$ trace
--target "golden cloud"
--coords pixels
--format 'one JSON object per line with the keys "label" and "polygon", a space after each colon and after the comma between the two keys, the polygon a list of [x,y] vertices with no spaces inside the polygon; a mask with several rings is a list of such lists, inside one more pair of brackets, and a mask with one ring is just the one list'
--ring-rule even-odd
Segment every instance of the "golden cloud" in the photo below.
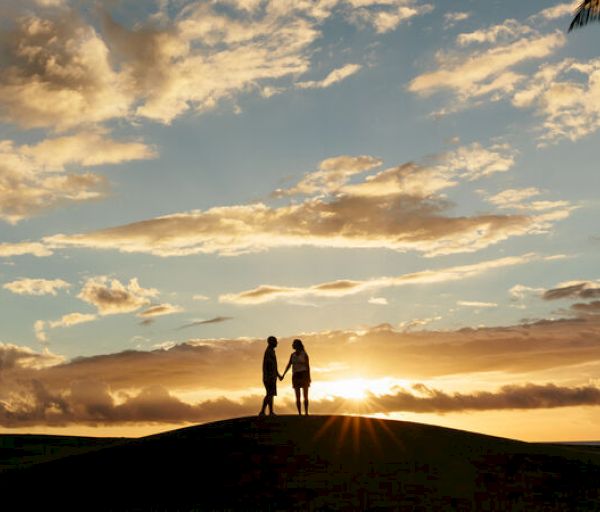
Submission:
{"label": "golden cloud", "polygon": [[543,121],[541,128],[541,144],[553,142],[560,139],[577,140],[594,132],[600,128],[600,108],[597,101],[600,96],[600,85],[597,77],[600,70],[600,59],[591,59],[586,62],[579,62],[572,59],[565,59],[560,62],[543,66],[539,70],[513,97],[513,105],[519,108],[534,108]]}
{"label": "golden cloud", "polygon": [[118,279],[110,279],[105,276],[97,276],[87,280],[78,296],[82,300],[93,305],[97,308],[100,315],[117,314],[131,312],[149,304],[151,298],[158,295],[158,290],[151,288],[148,289],[142,288],[136,278],[131,279],[127,285],[122,284]]}
{"label": "golden cloud", "polygon": [[348,12],[348,18],[359,27],[363,25],[371,26],[379,33],[386,33],[395,29],[403,22],[407,21],[416,16],[428,13],[433,10],[433,5],[429,4],[419,4],[414,0],[346,0],[355,9]]}
{"label": "golden cloud", "polygon": [[162,304],[154,305],[138,313],[137,316],[141,318],[148,318],[153,317],[173,314],[178,313],[184,311],[180,306],[174,305],[167,303]]}
{"label": "golden cloud", "polygon": [[440,90],[450,90],[456,93],[461,100],[490,94],[496,92],[506,93],[512,91],[517,83],[525,78],[516,74],[511,69],[518,65],[529,60],[541,59],[547,57],[567,42],[564,35],[560,33],[523,38],[503,46],[499,46],[480,52],[473,52],[460,58],[449,59],[447,55],[438,56],[439,66],[438,70],[422,74],[411,81],[409,87],[409,91],[423,95],[429,95]]}
{"label": "golden cloud", "polygon": [[330,72],[323,80],[317,81],[308,81],[296,83],[296,87],[304,89],[313,89],[326,88],[339,82],[358,72],[363,67],[358,64],[348,64]]}
{"label": "golden cloud", "polygon": [[47,322],[50,328],[64,327],[68,327],[79,324],[94,321],[97,317],[93,314],[85,314],[76,312],[68,314],[62,316],[60,320]]}
{"label": "golden cloud", "polygon": [[294,187],[286,191],[276,191],[277,195],[314,193],[318,195],[277,207],[259,203],[244,205],[215,207],[205,211],[194,211],[174,214],[98,231],[72,235],[60,234],[44,238],[49,247],[87,247],[101,249],[116,249],[123,252],[141,252],[164,256],[210,253],[233,255],[282,247],[314,246],[321,247],[384,248],[400,251],[417,250],[429,256],[476,251],[511,237],[547,231],[554,222],[568,216],[569,210],[563,209],[532,216],[487,214],[457,217],[447,215],[452,203],[437,193],[446,188],[455,186],[462,180],[475,180],[497,172],[506,172],[513,163],[512,153],[505,147],[484,148],[476,144],[440,156],[436,165],[424,167],[416,164],[407,164],[368,175],[352,183],[348,181],[379,165],[380,160],[367,156],[353,157],[341,156],[323,161],[316,172],[307,175]]}
{"label": "golden cloud", "polygon": [[32,255],[38,257],[44,257],[52,255],[53,253],[46,245],[38,242],[21,242],[17,243],[0,243],[0,257],[9,257],[25,255]]}
{"label": "golden cloud", "polygon": [[[215,2],[191,1],[174,12],[161,5],[145,19],[138,19],[127,25],[118,21],[106,10],[87,11],[84,17],[77,7],[58,0],[45,0],[12,17],[12,26],[2,46],[4,59],[0,75],[0,111],[4,120],[28,127],[47,127],[60,130],[106,122],[112,119],[127,119],[134,115],[167,123],[191,109],[200,112],[213,108],[221,101],[249,91],[268,87],[278,90],[277,81],[288,78],[292,80],[311,69],[312,46],[321,36],[321,27],[325,21],[340,13],[348,21],[373,26],[379,34],[395,29],[401,22],[430,11],[433,7],[408,0],[367,1],[337,0],[322,2],[236,2],[225,0]],[[358,64],[351,64],[334,71],[321,82],[300,82],[312,87],[327,87],[358,71]]]}
{"label": "golden cloud", "polygon": [[38,370],[47,367],[56,365],[65,361],[64,357],[56,355],[47,350],[41,352],[37,352],[30,348],[7,343],[0,342],[0,369],[5,372],[13,369],[32,370]]}
{"label": "golden cloud", "polygon": [[45,279],[37,279],[25,278],[6,283],[2,287],[16,294],[25,295],[57,295],[57,290],[69,288],[71,285],[65,281],[60,279],[49,280]]}
{"label": "golden cloud", "polygon": [[26,127],[50,127],[62,130],[85,124],[91,124],[127,115],[131,99],[127,91],[127,85],[119,74],[113,70],[108,48],[97,32],[73,13],[66,14],[62,9],[46,16],[26,15],[17,19],[15,29],[4,39],[3,52],[4,57],[0,82],[0,111],[5,121],[14,122]]}

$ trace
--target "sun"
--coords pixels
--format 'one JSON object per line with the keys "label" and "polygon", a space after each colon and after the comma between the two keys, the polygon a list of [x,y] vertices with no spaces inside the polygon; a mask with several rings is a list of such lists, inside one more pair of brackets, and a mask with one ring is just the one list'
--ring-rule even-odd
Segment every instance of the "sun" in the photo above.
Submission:
{"label": "sun", "polygon": [[372,392],[371,385],[372,384],[369,380],[361,378],[352,378],[350,379],[346,379],[327,382],[327,394],[330,396],[344,398],[348,400],[359,401],[366,400],[370,392]]}
{"label": "sun", "polygon": [[366,403],[375,396],[380,396],[392,393],[396,388],[400,387],[404,388],[409,387],[411,383],[407,380],[387,377],[372,379],[356,376],[349,378],[319,382],[315,387],[315,398],[322,399],[329,399],[340,398],[350,402],[359,402]]}

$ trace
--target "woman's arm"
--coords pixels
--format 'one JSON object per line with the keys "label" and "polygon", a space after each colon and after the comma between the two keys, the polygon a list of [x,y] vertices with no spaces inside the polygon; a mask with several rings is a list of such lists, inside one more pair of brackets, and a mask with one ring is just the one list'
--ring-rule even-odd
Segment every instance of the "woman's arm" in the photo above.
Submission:
{"label": "woman's arm", "polygon": [[283,379],[288,371],[292,364],[292,357],[291,355],[288,363],[283,374],[280,378],[280,380],[284,380]]}

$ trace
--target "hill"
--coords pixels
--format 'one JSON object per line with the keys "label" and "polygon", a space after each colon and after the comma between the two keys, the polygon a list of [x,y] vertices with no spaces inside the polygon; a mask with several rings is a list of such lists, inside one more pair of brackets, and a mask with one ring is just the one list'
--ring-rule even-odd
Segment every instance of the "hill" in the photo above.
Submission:
{"label": "hill", "polygon": [[62,458],[67,456],[85,453],[94,450],[127,442],[128,438],[109,438],[49,435],[22,434],[18,435],[0,434],[0,471],[17,467],[22,468],[36,464]]}
{"label": "hill", "polygon": [[340,416],[279,416],[262,418],[240,418],[181,429],[105,447],[24,468],[0,472],[0,489],[7,495],[20,496],[21,509],[96,510],[335,510],[600,510],[600,453],[585,448],[526,443],[456,430],[407,422]]}

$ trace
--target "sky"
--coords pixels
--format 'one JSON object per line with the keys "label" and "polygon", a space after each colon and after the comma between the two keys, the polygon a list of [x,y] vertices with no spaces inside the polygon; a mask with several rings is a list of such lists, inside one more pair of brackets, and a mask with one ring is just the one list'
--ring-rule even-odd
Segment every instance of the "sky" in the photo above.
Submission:
{"label": "sky", "polygon": [[[0,8],[0,392],[0,432],[32,432],[106,436],[139,436],[197,423],[258,413],[262,399],[261,364],[267,336],[277,335],[280,370],[287,364],[293,338],[302,338],[312,361],[311,412],[361,414],[441,425],[530,441],[597,440],[600,417],[600,242],[597,155],[600,120],[600,29],[594,26],[566,33],[577,2],[377,0],[199,0],[113,1],[27,0]],[[279,384],[276,411],[294,412],[290,378]]]}

